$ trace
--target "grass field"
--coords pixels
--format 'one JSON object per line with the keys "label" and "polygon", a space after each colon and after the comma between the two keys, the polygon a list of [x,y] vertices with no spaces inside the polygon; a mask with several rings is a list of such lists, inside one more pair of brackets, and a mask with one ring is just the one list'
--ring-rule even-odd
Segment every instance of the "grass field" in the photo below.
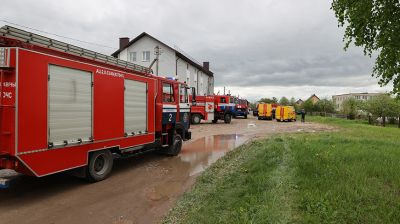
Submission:
{"label": "grass field", "polygon": [[313,121],[335,126],[339,129],[334,132],[293,134],[277,136],[269,139],[254,141],[229,153],[201,175],[193,188],[182,197],[164,220],[165,223],[400,223],[400,129],[371,126],[361,122],[314,117]]}

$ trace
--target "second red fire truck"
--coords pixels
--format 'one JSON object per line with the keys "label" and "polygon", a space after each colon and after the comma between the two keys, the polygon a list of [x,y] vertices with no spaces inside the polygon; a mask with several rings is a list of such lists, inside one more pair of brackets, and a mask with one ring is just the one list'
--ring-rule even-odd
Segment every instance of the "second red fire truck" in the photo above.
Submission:
{"label": "second red fire truck", "polygon": [[235,113],[235,106],[234,101],[232,96],[228,95],[215,95],[211,96],[196,96],[192,103],[191,110],[192,124],[200,124],[201,120],[210,121],[214,123],[218,123],[218,120],[222,120],[226,123],[230,123],[232,118]]}

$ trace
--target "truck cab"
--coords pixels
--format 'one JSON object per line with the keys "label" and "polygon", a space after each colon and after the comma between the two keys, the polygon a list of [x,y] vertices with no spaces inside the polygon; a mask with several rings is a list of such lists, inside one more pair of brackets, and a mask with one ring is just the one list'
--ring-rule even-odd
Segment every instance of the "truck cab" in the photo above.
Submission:
{"label": "truck cab", "polygon": [[235,118],[239,116],[244,118],[247,119],[247,115],[249,114],[248,108],[249,102],[247,100],[238,98],[235,98],[235,114],[234,116]]}
{"label": "truck cab", "polygon": [[189,132],[190,124],[190,113],[189,90],[188,84],[184,83],[178,82],[172,78],[157,77],[158,88],[157,92],[159,93],[156,100],[156,119],[159,119],[156,123],[156,129],[161,131],[157,133],[157,137],[161,140],[161,148],[169,148],[176,141],[180,142],[191,139],[191,133]]}
{"label": "truck cab", "polygon": [[215,107],[215,116],[213,122],[213,123],[217,123],[219,119],[220,120],[224,120],[225,123],[230,123],[233,116],[234,116],[235,112],[235,108],[234,97],[229,95],[215,95],[214,101]]}

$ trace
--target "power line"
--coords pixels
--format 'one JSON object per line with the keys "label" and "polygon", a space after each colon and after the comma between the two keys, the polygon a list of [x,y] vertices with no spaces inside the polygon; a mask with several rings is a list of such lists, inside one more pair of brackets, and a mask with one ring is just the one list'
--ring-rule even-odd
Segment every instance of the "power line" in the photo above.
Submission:
{"label": "power line", "polygon": [[53,33],[48,32],[26,26],[11,22],[6,20],[0,19],[0,21],[5,23],[17,26],[28,29],[32,30],[46,34],[56,36],[62,38],[71,40],[79,42],[96,46],[101,47],[113,49],[117,49],[114,47],[113,47],[96,43],[95,43],[84,41],[77,39],[60,35]]}

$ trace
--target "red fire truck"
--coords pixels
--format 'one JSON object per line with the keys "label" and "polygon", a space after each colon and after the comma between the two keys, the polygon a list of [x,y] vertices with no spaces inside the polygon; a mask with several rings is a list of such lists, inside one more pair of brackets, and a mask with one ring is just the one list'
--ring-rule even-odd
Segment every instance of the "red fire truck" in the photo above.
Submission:
{"label": "red fire truck", "polygon": [[248,105],[249,107],[249,102],[245,99],[235,98],[235,111],[234,118],[241,116],[247,119],[247,115],[249,114],[249,110]]}
{"label": "red fire truck", "polygon": [[234,115],[235,104],[230,102],[233,102],[233,98],[228,95],[214,95],[212,96],[196,96],[194,101],[192,100],[191,112],[192,124],[198,124],[202,121],[200,120],[211,121],[214,123],[218,123],[218,120],[222,120],[226,123],[230,123],[233,115]]}
{"label": "red fire truck", "polygon": [[150,69],[111,57],[11,27],[7,26],[0,28],[0,169],[12,169],[20,173],[40,177],[64,171],[71,170],[93,182],[105,179],[111,172],[114,157],[126,157],[156,149],[169,155],[176,155],[180,152],[183,140],[191,139],[190,126],[190,108],[187,85],[176,81],[150,75]]}

